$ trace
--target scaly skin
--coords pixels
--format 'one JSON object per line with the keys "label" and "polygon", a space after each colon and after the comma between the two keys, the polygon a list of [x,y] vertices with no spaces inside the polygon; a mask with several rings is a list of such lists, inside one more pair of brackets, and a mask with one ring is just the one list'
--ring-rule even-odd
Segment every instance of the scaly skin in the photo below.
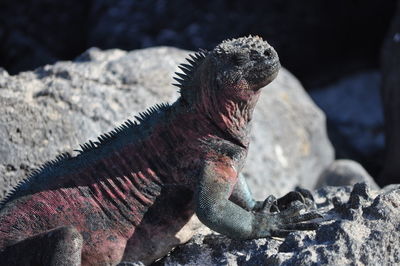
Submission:
{"label": "scaly skin", "polygon": [[[98,141],[83,145],[81,153],[74,157],[64,155],[41,169],[25,181],[4,201],[0,210],[0,260],[18,264],[18,251],[22,248],[32,250],[32,254],[25,254],[26,264],[79,264],[81,259],[83,265],[114,265],[121,261],[142,261],[150,263],[143,254],[143,246],[156,253],[155,240],[173,236],[195,212],[202,222],[214,230],[233,238],[247,239],[286,234],[294,230],[311,230],[316,228],[316,224],[302,222],[319,217],[317,213],[298,214],[306,206],[297,200],[303,198],[300,193],[284,198],[282,205],[270,196],[264,203],[253,200],[245,182],[239,174],[244,164],[248,149],[251,116],[262,88],[275,78],[279,69],[279,61],[276,53],[271,46],[260,38],[251,36],[223,42],[210,52],[201,51],[190,58],[189,63],[181,66],[184,74],[177,73],[181,96],[174,104],[157,106],[138,118],[140,124],[128,122],[110,134],[101,136]],[[59,247],[56,251],[42,250],[38,244],[42,241]],[[38,257],[39,252],[46,253]]]}

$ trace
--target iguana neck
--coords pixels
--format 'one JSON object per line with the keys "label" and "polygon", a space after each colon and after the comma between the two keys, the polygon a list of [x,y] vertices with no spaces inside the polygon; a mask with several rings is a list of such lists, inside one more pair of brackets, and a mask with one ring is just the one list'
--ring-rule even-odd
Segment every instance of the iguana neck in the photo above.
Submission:
{"label": "iguana neck", "polygon": [[258,96],[257,95],[257,99],[254,99],[254,104],[251,102],[241,102],[227,101],[223,99],[219,102],[218,102],[214,112],[209,119],[215,122],[216,125],[223,131],[239,142],[245,147],[248,147],[251,127],[252,116]]}
{"label": "iguana neck", "polygon": [[233,101],[229,101],[225,99],[221,99],[209,97],[210,101],[201,101],[197,103],[188,103],[181,99],[177,101],[176,105],[187,110],[189,112],[193,112],[198,114],[201,121],[209,124],[214,128],[226,139],[242,147],[247,149],[249,145],[249,141],[252,116],[259,94],[255,98],[248,102]]}

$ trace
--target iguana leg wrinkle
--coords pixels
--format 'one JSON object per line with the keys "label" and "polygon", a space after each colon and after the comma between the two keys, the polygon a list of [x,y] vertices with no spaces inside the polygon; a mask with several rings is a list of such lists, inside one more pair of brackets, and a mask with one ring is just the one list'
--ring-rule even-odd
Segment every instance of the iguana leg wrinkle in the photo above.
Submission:
{"label": "iguana leg wrinkle", "polygon": [[237,173],[230,166],[213,162],[208,162],[204,167],[204,171],[200,180],[198,190],[196,197],[197,206],[196,213],[200,220],[209,227],[216,231],[237,239],[248,239],[252,237],[254,215],[244,209],[230,200],[229,199],[235,183]]}
{"label": "iguana leg wrinkle", "polygon": [[232,193],[229,199],[230,200],[241,207],[248,211],[252,210],[257,206],[258,202],[254,200],[254,199],[246,181],[244,176],[240,173],[236,184],[233,189]]}
{"label": "iguana leg wrinkle", "polygon": [[153,261],[165,255],[175,246],[183,243],[189,240],[191,235],[183,239],[177,237],[177,233],[186,225],[194,213],[193,206],[193,192],[182,186],[165,186],[162,192],[153,205],[146,213],[140,225],[136,228],[135,233],[127,242],[126,247],[122,261],[140,261],[148,265]]}
{"label": "iguana leg wrinkle", "polygon": [[81,256],[83,239],[80,233],[73,227],[61,227],[39,234],[16,243],[7,247],[4,251],[0,253],[0,264],[10,266],[48,265],[51,266],[77,266],[81,265]]}

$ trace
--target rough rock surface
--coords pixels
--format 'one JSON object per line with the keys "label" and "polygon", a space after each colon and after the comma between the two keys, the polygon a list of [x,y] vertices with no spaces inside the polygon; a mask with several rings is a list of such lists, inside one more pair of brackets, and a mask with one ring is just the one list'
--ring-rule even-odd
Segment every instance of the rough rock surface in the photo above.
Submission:
{"label": "rough rock surface", "polygon": [[[97,137],[100,133],[105,132],[153,104],[165,101],[173,101],[177,96],[177,89],[171,85],[173,72],[178,70],[177,66],[187,55],[187,51],[172,48],[160,47],[128,52],[117,50],[102,51],[92,48],[80,56],[73,62],[61,62],[11,77],[4,70],[0,72],[0,149],[0,198],[31,169],[56,156],[58,153],[77,148],[78,144]],[[265,89],[255,112],[253,134],[245,174],[249,179],[257,198],[263,199],[270,194],[281,195],[299,185],[311,188],[322,170],[333,161],[333,150],[326,136],[324,115],[313,103],[297,80],[287,71],[282,69],[276,81]]]}
{"label": "rough rock surface", "polygon": [[379,180],[383,184],[399,183],[400,177],[400,166],[399,162],[400,154],[400,74],[400,1],[398,1],[396,14],[385,40],[382,50],[382,83],[381,90],[384,109],[385,119],[386,148],[385,155],[385,163],[383,171]]}
{"label": "rough rock surface", "polygon": [[373,189],[379,189],[379,187],[374,180],[364,168],[357,162],[350,160],[343,159],[335,161],[323,171],[316,185],[316,189],[328,186],[346,186],[353,185],[357,183],[365,182]]}
{"label": "rough rock surface", "polygon": [[321,227],[315,232],[298,232],[292,233],[285,239],[263,239],[244,241],[235,241],[214,233],[210,234],[198,234],[186,244],[177,248],[167,257],[160,261],[157,265],[398,265],[400,261],[400,185],[394,185],[378,191],[370,191],[365,183],[358,183],[353,187],[327,187],[317,191],[316,200],[320,211],[324,213]]}

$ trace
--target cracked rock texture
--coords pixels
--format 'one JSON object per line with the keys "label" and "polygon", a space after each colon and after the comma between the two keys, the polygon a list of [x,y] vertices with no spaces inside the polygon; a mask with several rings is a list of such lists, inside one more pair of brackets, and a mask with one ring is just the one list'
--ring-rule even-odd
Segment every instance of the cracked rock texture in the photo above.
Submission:
{"label": "cracked rock texture", "polygon": [[214,233],[210,234],[198,234],[186,244],[177,248],[167,257],[160,261],[157,265],[400,265],[400,185],[392,185],[381,190],[370,191],[366,183],[358,183],[352,187],[327,187],[317,191],[316,200],[319,211],[324,214],[320,228],[315,232],[298,232],[292,233],[285,239],[263,239],[244,241],[235,241]]}
{"label": "cracked rock texture", "polygon": [[[155,103],[174,101],[178,95],[177,89],[171,85],[173,73],[178,70],[177,65],[183,61],[188,51],[163,47],[126,52],[121,50],[102,51],[94,47],[78,57],[75,61],[61,62],[30,71],[11,76],[4,70],[0,70],[0,147],[0,198],[32,169],[53,158],[59,153],[79,148],[78,144],[94,139],[100,134],[109,131],[122,122]],[[257,199],[263,199],[270,194],[281,195],[299,185],[311,189],[316,182],[319,174],[333,161],[333,149],[326,135],[325,124],[325,117],[308,96],[299,82],[287,70],[282,69],[277,79],[264,90],[254,115],[252,142],[244,174],[248,178]]]}

